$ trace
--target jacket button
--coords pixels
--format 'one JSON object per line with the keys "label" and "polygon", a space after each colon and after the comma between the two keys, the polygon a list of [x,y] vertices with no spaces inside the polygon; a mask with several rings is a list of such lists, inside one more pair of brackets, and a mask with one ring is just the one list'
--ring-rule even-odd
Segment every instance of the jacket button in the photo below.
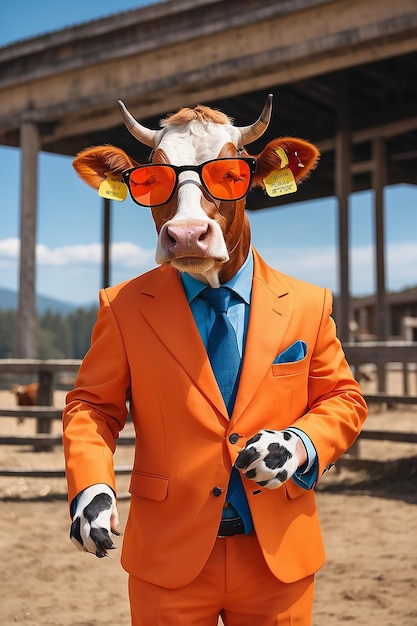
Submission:
{"label": "jacket button", "polygon": [[212,492],[215,497],[217,497],[221,495],[222,491],[222,489],[216,486],[216,487],[213,488]]}
{"label": "jacket button", "polygon": [[236,433],[232,433],[229,437],[229,439],[230,443],[235,444],[239,439],[239,435]]}

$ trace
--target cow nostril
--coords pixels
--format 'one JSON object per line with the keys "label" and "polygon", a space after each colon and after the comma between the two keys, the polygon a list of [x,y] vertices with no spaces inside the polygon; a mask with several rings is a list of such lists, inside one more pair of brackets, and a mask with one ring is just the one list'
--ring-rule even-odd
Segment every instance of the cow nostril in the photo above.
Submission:
{"label": "cow nostril", "polygon": [[209,233],[209,227],[207,223],[205,230],[198,236],[198,241],[204,241],[207,237]]}

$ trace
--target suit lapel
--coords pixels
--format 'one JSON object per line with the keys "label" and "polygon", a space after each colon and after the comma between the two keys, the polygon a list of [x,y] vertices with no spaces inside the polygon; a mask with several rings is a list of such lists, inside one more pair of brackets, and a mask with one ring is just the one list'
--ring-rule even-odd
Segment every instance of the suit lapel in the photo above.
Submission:
{"label": "suit lapel", "polygon": [[148,296],[148,301],[142,308],[141,312],[160,340],[183,368],[212,404],[227,418],[227,411],[211,367],[206,350],[202,341],[189,306],[178,274],[173,268],[165,266],[154,272],[142,292]]}
{"label": "suit lapel", "polygon": [[291,318],[293,308],[290,304],[290,299],[287,286],[281,283],[276,272],[269,268],[254,250],[254,275],[252,287],[251,305],[248,332],[242,369],[232,420],[238,419],[250,402],[279,352]]}
{"label": "suit lapel", "polygon": [[[201,391],[223,416],[225,420],[229,420],[226,408],[215,378],[204,346],[187,301],[178,273],[171,267],[165,266],[152,273],[150,279],[142,291],[149,298],[142,308],[143,315],[160,340],[183,368]],[[254,270],[249,325],[241,376],[232,418],[232,422],[239,418],[251,401],[281,348],[293,311],[287,286],[280,281],[279,274],[268,267],[254,250]]]}

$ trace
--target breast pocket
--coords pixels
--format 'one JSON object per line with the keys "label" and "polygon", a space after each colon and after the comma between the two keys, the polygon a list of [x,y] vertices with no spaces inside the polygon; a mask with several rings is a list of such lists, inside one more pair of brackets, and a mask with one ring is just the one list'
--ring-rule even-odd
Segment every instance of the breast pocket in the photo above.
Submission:
{"label": "breast pocket", "polygon": [[308,374],[308,361],[307,357],[305,357],[298,361],[293,362],[277,363],[272,363],[272,374],[274,377],[299,376],[303,374],[303,373]]}
{"label": "breast pocket", "polygon": [[290,425],[297,419],[301,417],[307,412],[308,398],[308,375],[309,371],[308,360],[309,359],[305,358],[299,361],[288,363],[275,363],[271,365],[271,382],[275,399],[275,411],[277,411],[280,418],[280,428],[284,428]]}

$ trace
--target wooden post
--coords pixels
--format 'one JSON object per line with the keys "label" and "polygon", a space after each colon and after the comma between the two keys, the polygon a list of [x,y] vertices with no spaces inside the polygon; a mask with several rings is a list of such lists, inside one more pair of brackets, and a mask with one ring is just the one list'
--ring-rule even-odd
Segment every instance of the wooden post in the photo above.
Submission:
{"label": "wooden post", "polygon": [[[372,147],[374,166],[372,179],[374,192],[375,245],[376,261],[376,303],[375,312],[376,318],[375,322],[377,341],[387,341],[389,336],[388,325],[388,312],[386,288],[385,267],[385,245],[384,222],[384,187],[386,183],[386,147],[384,138],[375,138],[372,143]],[[386,372],[385,363],[381,363],[377,366],[378,370],[378,391],[384,392],[386,389]]]}
{"label": "wooden post", "polygon": [[[40,406],[53,406],[54,374],[53,370],[41,370],[39,373],[39,387],[37,397],[37,404]],[[46,417],[37,417],[37,434],[50,434],[52,421]],[[53,445],[49,443],[37,443],[34,447],[34,452],[47,451],[52,451]]]}
{"label": "wooden post", "polygon": [[40,137],[38,129],[34,123],[25,122],[21,125],[20,134],[20,142],[22,153],[21,180],[20,246],[20,265],[18,311],[17,328],[18,332],[17,345],[18,356],[22,358],[36,358],[36,322],[37,318],[36,303],[36,288],[35,284],[36,270],[36,260],[35,256],[36,248],[37,196],[38,185],[37,180],[38,169],[37,164],[40,145]]}
{"label": "wooden post", "polygon": [[377,339],[385,342],[388,338],[388,319],[385,268],[385,244],[384,211],[384,188],[386,181],[386,148],[384,138],[377,138],[373,140],[372,148],[375,166],[373,173],[374,203],[375,227],[376,259],[376,285],[377,289],[376,324],[376,331]]}
{"label": "wooden post", "polygon": [[345,74],[341,73],[338,80],[337,98],[338,102],[337,111],[337,123],[335,157],[335,193],[338,203],[338,215],[339,255],[339,302],[338,335],[342,342],[349,341],[350,337],[349,323],[350,319],[350,291],[349,268],[349,195],[351,191],[351,172],[350,164],[351,136],[349,119],[348,92]]}
{"label": "wooden post", "polygon": [[[351,192],[351,131],[349,107],[349,92],[346,73],[342,72],[337,77],[337,112],[335,146],[335,193],[338,203],[338,232],[339,266],[339,301],[338,336],[342,343],[350,341],[350,322],[351,312],[350,289],[349,252],[349,196]],[[360,455],[360,446],[358,438],[350,449],[350,453],[357,459]]]}

